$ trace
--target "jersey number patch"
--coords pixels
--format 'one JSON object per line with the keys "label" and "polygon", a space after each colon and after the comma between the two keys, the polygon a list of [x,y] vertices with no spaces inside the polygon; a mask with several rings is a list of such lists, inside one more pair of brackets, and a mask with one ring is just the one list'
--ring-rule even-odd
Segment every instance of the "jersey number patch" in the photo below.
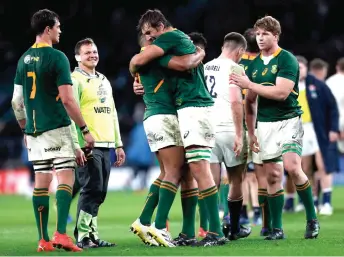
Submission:
{"label": "jersey number patch", "polygon": [[30,95],[30,99],[34,99],[36,94],[36,76],[35,72],[27,72],[27,77],[32,77],[32,89]]}
{"label": "jersey number patch", "polygon": [[[217,98],[217,94],[214,90],[216,84],[215,79],[215,77],[211,75],[209,76],[205,76],[205,78],[208,88],[210,88],[209,92],[212,98]],[[209,77],[209,81],[208,79]]]}

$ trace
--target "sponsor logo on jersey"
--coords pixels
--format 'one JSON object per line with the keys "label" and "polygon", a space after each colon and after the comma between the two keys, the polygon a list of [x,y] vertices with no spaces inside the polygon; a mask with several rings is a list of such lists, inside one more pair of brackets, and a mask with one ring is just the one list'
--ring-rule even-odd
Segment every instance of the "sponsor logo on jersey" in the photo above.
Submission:
{"label": "sponsor logo on jersey", "polygon": [[272,65],[271,72],[272,74],[276,74],[277,72],[277,65]]}
{"label": "sponsor logo on jersey", "polygon": [[265,76],[266,72],[267,74],[268,68],[265,68],[262,73],[262,76]]}
{"label": "sponsor logo on jersey", "polygon": [[49,148],[44,148],[45,152],[61,151],[59,150],[61,150],[61,147],[51,147]]}
{"label": "sponsor logo on jersey", "polygon": [[39,61],[39,57],[35,57],[30,55],[26,55],[24,58],[24,63],[26,64],[30,64],[34,62],[38,62]]}
{"label": "sponsor logo on jersey", "polygon": [[101,113],[110,114],[111,112],[111,108],[109,107],[94,107],[95,114],[96,113]]}
{"label": "sponsor logo on jersey", "polygon": [[252,77],[255,78],[257,74],[257,70],[256,70],[252,73]]}

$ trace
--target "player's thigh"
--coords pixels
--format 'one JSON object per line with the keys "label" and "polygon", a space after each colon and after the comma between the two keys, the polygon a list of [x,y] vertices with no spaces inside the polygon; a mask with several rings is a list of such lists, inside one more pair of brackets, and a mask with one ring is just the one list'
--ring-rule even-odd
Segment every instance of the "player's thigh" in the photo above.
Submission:
{"label": "player's thigh", "polygon": [[172,115],[158,114],[159,115],[154,115],[147,118],[143,123],[149,145],[152,152],[156,152],[160,149],[170,146],[183,146],[180,133],[178,119],[176,115]]}
{"label": "player's thigh", "polygon": [[186,148],[194,146],[209,147],[213,147],[215,143],[215,136],[213,118],[213,107],[187,107],[182,109],[178,110],[178,115],[179,125],[184,147]]}
{"label": "player's thigh", "polygon": [[304,134],[302,140],[302,157],[315,155],[314,154],[318,151],[319,151],[319,146],[317,140],[317,139],[314,128],[313,123],[305,123],[304,125],[303,123]]}

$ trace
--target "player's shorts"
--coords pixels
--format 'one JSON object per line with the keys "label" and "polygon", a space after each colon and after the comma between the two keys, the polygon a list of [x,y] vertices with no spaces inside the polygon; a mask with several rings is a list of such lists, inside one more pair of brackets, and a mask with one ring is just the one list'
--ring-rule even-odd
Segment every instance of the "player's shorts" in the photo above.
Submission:
{"label": "player's shorts", "polygon": [[302,156],[310,156],[315,154],[315,153],[319,151],[319,146],[318,144],[316,135],[312,121],[308,123],[304,123],[303,126],[304,132],[303,141]]}
{"label": "player's shorts", "polygon": [[160,149],[170,146],[183,146],[183,145],[179,128],[179,125],[177,116],[172,114],[157,114],[159,115],[154,115],[147,118],[143,123],[149,145],[152,152],[156,152]]}
{"label": "player's shorts", "polygon": [[240,156],[236,157],[234,150],[233,152],[234,146],[235,136],[236,136],[235,132],[217,132],[215,135],[215,145],[212,151],[211,160],[210,158],[210,163],[219,163],[224,162],[226,167],[234,167],[243,164],[247,164],[247,142],[246,133],[243,139],[243,148]]}
{"label": "player's shorts", "polygon": [[28,156],[29,160],[33,162],[35,172],[49,173],[53,171],[54,168],[56,172],[68,169],[75,170],[75,150],[71,134],[71,130],[70,126],[67,126],[47,131],[35,137],[30,135],[26,136],[28,152]]}
{"label": "player's shorts", "polygon": [[[247,172],[254,171],[254,164],[263,164],[263,163],[260,157],[260,152],[256,153],[251,150],[250,147],[249,142],[248,144],[248,155],[247,162],[250,166]],[[249,141],[248,134],[248,132],[246,132],[248,143]],[[257,133],[257,130],[254,132]]]}
{"label": "player's shorts", "polygon": [[213,119],[213,107],[212,106],[208,107],[186,107],[181,109],[177,111],[178,115],[179,125],[180,131],[182,138],[183,144],[185,148],[193,145],[197,146],[208,147],[212,148],[215,144],[215,131]]}
{"label": "player's shorts", "polygon": [[286,153],[291,152],[296,153],[301,156],[302,152],[302,139],[304,133],[302,123],[300,117],[296,117],[289,119],[280,121],[272,122],[258,122],[257,131],[257,136],[259,144],[260,152],[260,156],[262,161],[269,160],[279,157]]}

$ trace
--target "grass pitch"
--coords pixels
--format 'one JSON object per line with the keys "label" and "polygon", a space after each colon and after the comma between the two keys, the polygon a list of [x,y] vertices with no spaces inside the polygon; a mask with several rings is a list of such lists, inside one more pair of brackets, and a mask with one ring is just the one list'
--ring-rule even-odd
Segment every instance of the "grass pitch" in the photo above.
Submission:
{"label": "grass pitch", "polygon": [[[312,240],[302,239],[305,228],[305,213],[295,214],[284,214],[284,228],[287,239],[279,241],[265,241],[259,235],[260,227],[253,227],[253,231],[249,238],[228,243],[224,246],[204,248],[182,247],[173,248],[147,247],[135,236],[129,230],[130,225],[138,216],[142,208],[146,195],[145,193],[120,192],[111,192],[100,209],[98,222],[101,239],[115,242],[118,246],[113,248],[103,248],[86,250],[81,253],[70,253],[59,250],[52,253],[37,253],[37,230],[35,224],[31,201],[21,196],[0,196],[0,255],[14,255],[18,256],[33,255],[83,255],[106,256],[123,255],[128,256],[157,255],[162,256],[166,255],[207,256],[237,256],[241,255],[248,256],[289,256],[293,255],[310,256],[325,256],[344,255],[344,187],[336,187],[333,194],[334,215],[330,217],[320,217],[321,230],[318,239]],[[178,195],[170,213],[170,229],[173,236],[177,236],[181,229],[182,220],[180,199]],[[52,206],[54,198],[52,195],[49,222],[49,234],[53,234],[55,227],[56,214]],[[68,234],[73,236],[74,221],[68,225]],[[75,216],[77,199],[72,203],[71,214]]]}

